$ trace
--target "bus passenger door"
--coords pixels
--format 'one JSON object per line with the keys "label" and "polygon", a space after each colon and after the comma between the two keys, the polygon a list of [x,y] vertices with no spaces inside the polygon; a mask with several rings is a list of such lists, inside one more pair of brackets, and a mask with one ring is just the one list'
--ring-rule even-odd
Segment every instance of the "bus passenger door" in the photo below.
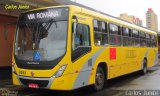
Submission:
{"label": "bus passenger door", "polygon": [[72,37],[72,58],[71,56],[72,62],[78,61],[76,60],[81,59],[81,57],[82,57],[86,54],[91,51],[90,41],[90,37],[89,26],[85,24],[77,23],[73,23],[74,29],[75,32],[73,32]]}
{"label": "bus passenger door", "polygon": [[91,50],[90,33],[89,24],[75,23],[73,23],[73,30],[74,32],[72,34],[72,51],[71,58],[73,65],[73,70],[74,74],[73,76],[74,80],[73,89],[75,89],[83,86],[88,85],[89,75],[90,75],[90,71],[89,71],[92,66],[88,66],[93,62],[89,62],[92,60],[90,60]]}

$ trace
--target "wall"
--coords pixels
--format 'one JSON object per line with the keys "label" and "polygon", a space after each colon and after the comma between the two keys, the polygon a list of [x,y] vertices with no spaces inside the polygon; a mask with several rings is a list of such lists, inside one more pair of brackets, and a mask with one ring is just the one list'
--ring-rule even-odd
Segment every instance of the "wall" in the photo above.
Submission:
{"label": "wall", "polygon": [[7,23],[16,22],[17,18],[15,17],[8,16],[2,15],[0,15],[0,67],[12,66],[11,65],[11,59],[13,44],[15,29],[16,25],[15,24],[9,25],[7,27],[8,32],[8,36],[5,40],[5,34],[4,29],[5,31],[4,24]]}

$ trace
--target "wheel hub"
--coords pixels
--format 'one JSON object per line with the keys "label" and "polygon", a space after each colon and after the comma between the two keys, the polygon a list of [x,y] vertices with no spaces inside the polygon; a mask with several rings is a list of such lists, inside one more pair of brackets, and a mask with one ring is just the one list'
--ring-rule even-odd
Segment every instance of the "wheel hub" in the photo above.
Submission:
{"label": "wheel hub", "polygon": [[97,73],[96,76],[96,82],[98,86],[99,84],[99,86],[103,84],[103,78],[104,80],[102,73]]}

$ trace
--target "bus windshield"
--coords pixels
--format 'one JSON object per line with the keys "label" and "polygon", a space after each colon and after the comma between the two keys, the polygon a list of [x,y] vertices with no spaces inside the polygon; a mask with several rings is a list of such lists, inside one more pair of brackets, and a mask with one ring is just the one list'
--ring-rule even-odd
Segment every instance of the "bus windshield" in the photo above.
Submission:
{"label": "bus windshield", "polygon": [[30,20],[32,21],[27,20],[23,20],[19,21],[17,27],[17,31],[15,43],[15,55],[18,60],[35,61],[49,61],[54,60],[64,55],[66,51],[67,32],[67,28],[68,22],[67,20],[58,20],[54,18],[47,18],[40,20]]}

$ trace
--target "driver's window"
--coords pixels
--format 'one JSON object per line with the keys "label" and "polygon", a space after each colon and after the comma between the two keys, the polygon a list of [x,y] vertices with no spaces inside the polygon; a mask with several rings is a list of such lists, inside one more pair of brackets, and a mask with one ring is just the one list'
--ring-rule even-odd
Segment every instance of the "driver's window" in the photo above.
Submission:
{"label": "driver's window", "polygon": [[75,48],[82,46],[80,47],[85,47],[90,46],[90,40],[89,27],[90,26],[86,25],[78,23],[76,26],[76,30],[74,31],[76,31],[73,37],[74,37],[73,41],[74,39],[74,49],[77,49]]}

